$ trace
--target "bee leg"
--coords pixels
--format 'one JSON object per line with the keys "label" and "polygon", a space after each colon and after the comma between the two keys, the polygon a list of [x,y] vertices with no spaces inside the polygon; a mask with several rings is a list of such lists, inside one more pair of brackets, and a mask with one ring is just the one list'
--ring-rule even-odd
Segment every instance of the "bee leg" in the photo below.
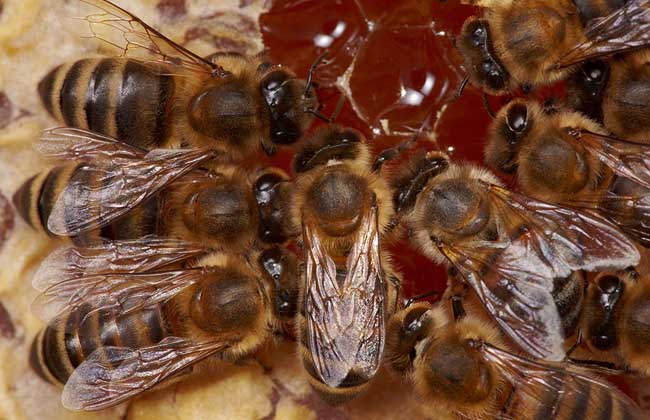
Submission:
{"label": "bee leg", "polygon": [[379,173],[384,163],[396,159],[405,151],[413,148],[417,145],[417,141],[422,132],[427,128],[430,128],[430,126],[433,110],[430,110],[427,114],[420,127],[416,130],[412,136],[392,147],[384,150],[379,154],[372,167],[372,172]]}
{"label": "bee leg", "polygon": [[488,114],[492,119],[496,119],[496,115],[493,110],[490,104],[486,93],[483,93],[482,98],[484,106]]}
{"label": "bee leg", "polygon": [[406,308],[410,306],[417,301],[422,300],[422,299],[434,296],[436,298],[440,295],[439,292],[438,292],[434,290],[430,290],[430,291],[414,296],[410,298],[405,301],[404,306]]}
{"label": "bee leg", "polygon": [[570,360],[570,355],[582,344],[583,336],[583,332],[582,328],[579,328],[578,331],[577,337],[575,342],[571,347],[566,353],[566,358]]}

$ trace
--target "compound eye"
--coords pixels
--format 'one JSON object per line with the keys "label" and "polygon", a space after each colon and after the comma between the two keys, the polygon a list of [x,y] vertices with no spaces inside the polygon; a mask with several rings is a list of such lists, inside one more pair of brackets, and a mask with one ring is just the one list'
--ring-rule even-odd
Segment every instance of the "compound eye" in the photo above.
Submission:
{"label": "compound eye", "polygon": [[617,276],[609,275],[605,275],[598,280],[598,286],[601,291],[605,293],[610,294],[614,293],[618,289],[620,284],[620,280]]}
{"label": "compound eye", "polygon": [[263,80],[261,84],[262,89],[267,92],[273,92],[277,91],[282,88],[285,83],[289,78],[289,76],[286,72],[279,70],[272,72],[266,76]]}
{"label": "compound eye", "polygon": [[507,116],[507,123],[510,130],[515,133],[519,134],[525,131],[528,125],[527,107],[522,104],[516,104],[511,107],[508,111]]}
{"label": "compound eye", "polygon": [[473,31],[472,34],[471,39],[472,45],[476,46],[474,47],[479,47],[485,44],[486,36],[486,30],[484,26],[479,24]]}

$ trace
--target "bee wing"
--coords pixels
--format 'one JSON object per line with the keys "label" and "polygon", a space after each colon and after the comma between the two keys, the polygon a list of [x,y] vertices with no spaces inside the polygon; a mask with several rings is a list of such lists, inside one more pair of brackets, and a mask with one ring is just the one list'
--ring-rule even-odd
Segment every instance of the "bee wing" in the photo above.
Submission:
{"label": "bee wing", "polygon": [[626,178],[635,182],[646,188],[650,189],[650,145],[619,139],[609,136],[590,132],[583,130],[568,129],[569,137],[583,146],[596,156],[615,173],[619,176]]}
{"label": "bee wing", "polygon": [[221,341],[205,341],[199,342],[177,337],[167,337],[155,345],[139,349],[120,347],[103,347],[94,352],[74,370],[63,389],[62,400],[64,407],[71,410],[101,410],[118,404],[136,396],[211,355],[222,352],[228,348],[228,343]]}
{"label": "bee wing", "polygon": [[53,251],[40,265],[32,280],[32,286],[37,290],[42,292],[65,279],[77,278],[90,275],[112,273],[143,273],[157,270],[166,266],[198,256],[206,252],[205,247],[180,240],[148,236],[142,238],[120,241],[110,241],[88,247],[64,246]]}
{"label": "bee wing", "polygon": [[[537,358],[551,360],[561,360],[565,358],[563,330],[560,317],[552,295],[554,272],[552,266],[534,251],[529,241],[516,240],[510,243],[497,246],[492,244],[477,248],[467,249],[446,244],[440,247],[442,252],[474,290],[486,309],[496,320],[504,332],[510,336],[522,349]],[[491,253],[501,251],[498,258],[485,260],[476,256]]]}
{"label": "bee wing", "polygon": [[93,132],[81,129],[65,127],[43,130],[40,140],[36,145],[37,149],[43,154],[48,157],[60,160],[76,160],[113,159],[119,158],[130,159],[137,159],[145,156],[146,151],[129,145],[116,139]]}
{"label": "bee wing", "polygon": [[[493,315],[504,331],[526,351],[537,358],[549,360],[560,360],[564,358],[563,343],[564,339],[559,315],[551,293],[554,279],[567,277],[576,270],[599,271],[610,269],[621,269],[638,263],[640,256],[635,246],[610,223],[599,217],[538,201],[493,185],[487,185],[488,190],[503,220],[519,224],[520,235],[514,238],[480,244],[469,249],[450,244],[443,244],[440,248],[443,253],[454,265],[476,292],[488,311]],[[490,258],[479,258],[487,254]]]}
{"label": "bee wing", "polygon": [[307,318],[308,343],[316,370],[323,382],[332,387],[338,387],[351,372],[369,379],[374,375],[379,367],[384,351],[385,297],[383,274],[380,263],[379,242],[379,232],[377,222],[377,209],[375,205],[365,216],[354,244],[347,260],[346,273],[343,283],[338,283],[335,263],[327,254],[318,237],[307,224],[303,224],[306,260],[306,278],[305,311]]}
{"label": "bee wing", "polygon": [[194,169],[201,163],[212,157],[212,154],[202,149],[191,149],[173,150],[161,149],[151,151],[141,159],[116,158],[82,165],[77,169],[56,200],[47,222],[48,230],[56,235],[67,236],[74,236],[86,231],[103,227],[111,223],[151,197],[176,179]]}
{"label": "bee wing", "polygon": [[556,64],[556,68],[565,68],[589,60],[644,47],[650,45],[650,0],[629,0],[624,6],[607,16],[592,20],[585,29],[586,40],[563,55]]}
{"label": "bee wing", "polygon": [[488,189],[493,197],[500,203],[506,220],[522,220],[530,236],[532,248],[558,277],[565,277],[576,270],[595,271],[618,270],[638,264],[640,257],[638,249],[614,224],[595,214],[540,201],[505,189],[495,185],[488,185]]}
{"label": "bee wing", "polygon": [[204,275],[204,271],[200,268],[191,268],[151,273],[106,273],[67,278],[52,284],[37,296],[32,308],[36,315],[44,321],[55,320],[63,314],[77,310],[83,306],[92,307],[92,311],[117,310],[124,315],[145,307],[166,301],[188,287],[200,281]]}
{"label": "bee wing", "polygon": [[199,56],[168,38],[136,16],[107,0],[78,0],[92,7],[92,13],[86,16],[85,20],[88,24],[91,38],[95,38],[115,48],[120,52],[120,56],[138,59],[150,64],[169,64],[181,67],[195,72],[204,73],[219,77],[226,77],[229,73],[219,66]]}
{"label": "bee wing", "polygon": [[[647,418],[633,401],[614,386],[598,378],[586,369],[564,363],[533,361],[498,348],[488,343],[474,341],[473,343],[484,359],[493,366],[511,382],[518,397],[518,402],[509,406],[508,418],[516,419],[529,418],[532,413],[541,413],[553,406],[553,413],[572,413],[574,418],[583,417],[588,407],[600,407],[605,417],[610,417],[616,408],[610,399],[614,400],[616,406],[624,411],[619,411],[625,418],[638,419]],[[579,412],[578,407],[584,407],[584,412]]]}

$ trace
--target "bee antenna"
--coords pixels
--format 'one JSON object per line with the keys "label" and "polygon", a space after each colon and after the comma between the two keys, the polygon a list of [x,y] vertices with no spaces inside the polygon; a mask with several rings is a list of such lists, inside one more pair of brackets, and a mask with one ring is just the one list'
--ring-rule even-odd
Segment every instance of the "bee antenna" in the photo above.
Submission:
{"label": "bee antenna", "polygon": [[484,92],[482,98],[484,106],[489,116],[493,119],[497,118],[496,117],[496,115],[492,109],[486,94]]}
{"label": "bee antenna", "polygon": [[469,81],[470,77],[468,74],[462,81],[456,94],[456,96],[454,100],[458,100],[460,98],[464,91]]}
{"label": "bee antenna", "polygon": [[328,51],[325,51],[317,57],[310,67],[307,77],[303,96],[306,96],[313,85],[313,76],[317,67],[321,64],[328,54]]}
{"label": "bee antenna", "polygon": [[335,109],[332,114],[328,117],[323,114],[318,110],[310,108],[305,109],[305,112],[309,113],[327,123],[332,123],[336,120],[340,113],[343,107],[346,98],[344,94],[341,94],[337,102]]}
{"label": "bee antenna", "polygon": [[417,140],[425,129],[430,127],[431,118],[434,110],[430,110],[427,114],[421,125],[413,135],[395,146],[384,150],[381,152],[373,164],[372,171],[376,173],[380,171],[385,162],[395,159],[405,151],[412,148],[417,144]]}

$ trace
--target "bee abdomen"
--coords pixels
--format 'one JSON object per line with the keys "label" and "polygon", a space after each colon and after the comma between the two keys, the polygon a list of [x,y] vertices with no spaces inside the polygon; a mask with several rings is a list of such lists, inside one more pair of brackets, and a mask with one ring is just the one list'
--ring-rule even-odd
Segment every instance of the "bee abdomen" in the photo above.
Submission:
{"label": "bee abdomen", "polygon": [[584,298],[585,284],[582,272],[573,272],[569,277],[560,279],[554,279],[554,288],[552,294],[560,315],[565,337],[570,337],[574,333],[580,319],[580,315],[582,310]]}
{"label": "bee abdomen", "polygon": [[69,126],[90,130],[116,138],[126,143],[145,149],[150,149],[164,146],[170,134],[171,119],[169,113],[175,88],[174,76],[165,74],[162,68],[158,70],[131,59],[104,58],[106,59],[84,59],[55,68],[40,81],[38,88],[39,94],[45,107],[53,117]]}
{"label": "bee abdomen", "polygon": [[120,311],[111,311],[107,310],[95,311],[88,305],[84,305],[42,330],[33,342],[30,357],[30,363],[38,375],[50,382],[64,384],[77,366],[96,351],[101,352],[106,346],[113,346],[137,349],[156,344],[168,335],[161,309],[156,307],[135,311],[126,315],[120,315]]}
{"label": "bee abdomen", "polygon": [[338,387],[332,387],[322,381],[317,372],[306,340],[307,326],[304,316],[299,316],[298,329],[299,327],[299,351],[302,361],[303,366],[308,375],[309,382],[315,392],[324,400],[330,404],[335,405],[346,402],[354,398],[364,391],[369,385],[368,379],[364,376],[355,374],[354,372],[350,372]]}
{"label": "bee abdomen", "polygon": [[52,234],[47,227],[47,223],[53,208],[59,196],[69,182],[73,175],[80,166],[76,164],[59,166],[54,168],[49,171],[43,172],[34,176],[25,182],[13,195],[13,202],[19,213],[26,222],[35,229],[42,230],[50,235]]}

